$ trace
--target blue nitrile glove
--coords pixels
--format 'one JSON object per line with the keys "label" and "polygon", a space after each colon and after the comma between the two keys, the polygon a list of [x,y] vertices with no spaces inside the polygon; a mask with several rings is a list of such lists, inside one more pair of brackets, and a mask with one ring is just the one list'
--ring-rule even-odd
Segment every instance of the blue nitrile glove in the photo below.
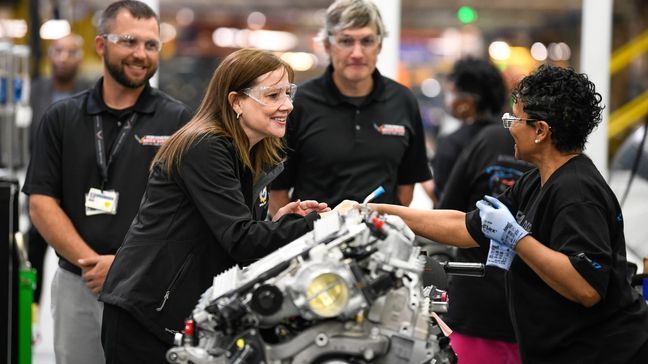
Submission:
{"label": "blue nitrile glove", "polygon": [[490,248],[488,254],[486,265],[498,267],[505,270],[509,270],[512,262],[516,254],[513,250],[510,249],[506,246],[494,240],[490,240]]}
{"label": "blue nitrile glove", "polygon": [[482,231],[487,238],[499,242],[510,249],[514,251],[519,240],[530,234],[520,226],[506,206],[497,199],[491,196],[485,195],[483,200],[478,201],[476,205],[479,210],[482,223]]}

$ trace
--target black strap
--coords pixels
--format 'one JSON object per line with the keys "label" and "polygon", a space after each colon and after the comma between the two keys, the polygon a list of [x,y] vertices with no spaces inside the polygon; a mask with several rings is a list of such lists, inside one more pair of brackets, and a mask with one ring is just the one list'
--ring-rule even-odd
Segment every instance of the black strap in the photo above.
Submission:
{"label": "black strap", "polygon": [[120,151],[124,144],[125,139],[132,129],[138,115],[134,112],[131,116],[121,128],[116,140],[111,149],[108,159],[106,161],[105,152],[105,148],[103,134],[103,124],[102,119],[99,114],[94,117],[95,122],[94,126],[95,132],[95,142],[97,162],[102,179],[101,186],[102,192],[108,181],[108,174],[109,168],[116,155]]}

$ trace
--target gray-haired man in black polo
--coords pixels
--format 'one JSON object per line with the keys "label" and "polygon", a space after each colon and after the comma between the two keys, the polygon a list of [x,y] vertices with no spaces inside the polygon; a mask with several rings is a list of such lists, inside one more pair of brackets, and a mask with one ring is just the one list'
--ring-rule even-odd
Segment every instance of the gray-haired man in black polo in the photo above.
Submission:
{"label": "gray-haired man in black polo", "polygon": [[[323,75],[300,86],[294,102],[295,108],[289,117],[287,128],[287,159],[284,172],[271,184],[270,207],[271,214],[291,199],[314,199],[335,206],[345,199],[361,201],[378,186],[384,186],[385,192],[377,201],[409,205],[413,196],[414,184],[431,179],[427,161],[421,117],[417,101],[411,91],[402,85],[381,75],[376,68],[377,59],[382,47],[382,40],[387,34],[376,4],[366,0],[338,0],[328,8],[325,25],[319,35],[332,62]],[[289,196],[291,187],[294,192]]]}

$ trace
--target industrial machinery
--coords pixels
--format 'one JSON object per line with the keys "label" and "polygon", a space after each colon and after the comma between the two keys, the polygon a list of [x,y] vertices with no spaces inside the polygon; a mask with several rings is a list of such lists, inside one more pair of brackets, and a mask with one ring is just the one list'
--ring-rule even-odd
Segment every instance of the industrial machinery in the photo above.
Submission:
{"label": "industrial machinery", "polygon": [[[176,346],[167,352],[167,360],[172,363],[282,363],[403,363],[456,363],[456,357],[442,329],[442,323],[435,313],[446,310],[445,292],[423,282],[425,270],[445,276],[444,269],[425,269],[432,264],[440,265],[421,256],[421,248],[415,245],[415,235],[399,217],[378,214],[362,206],[341,216],[334,212],[315,222],[314,230],[262,259],[244,268],[234,267],[215,277],[213,285],[204,293],[185,325],[184,332],[176,334]],[[467,274],[483,274],[483,264],[445,263],[446,268],[463,270]]]}

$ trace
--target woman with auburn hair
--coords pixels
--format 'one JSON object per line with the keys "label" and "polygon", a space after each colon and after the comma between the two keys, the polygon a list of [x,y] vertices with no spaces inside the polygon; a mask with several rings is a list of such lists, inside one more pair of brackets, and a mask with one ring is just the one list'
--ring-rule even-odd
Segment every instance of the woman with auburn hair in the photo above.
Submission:
{"label": "woman with auburn hair", "polygon": [[174,333],[181,330],[185,318],[189,316],[201,293],[211,285],[214,276],[236,264],[246,265],[308,232],[321,212],[330,210],[325,204],[314,201],[294,201],[279,209],[271,221],[266,221],[268,201],[266,186],[281,172],[281,139],[285,132],[286,118],[293,108],[292,101],[296,91],[291,67],[273,54],[260,50],[242,49],[227,56],[215,71],[200,107],[193,119],[169,139],[159,151],[152,164],[148,185],[139,210],[116,256],[99,299],[105,303],[103,320],[102,339],[107,363],[164,362],[166,350],[172,345]]}

